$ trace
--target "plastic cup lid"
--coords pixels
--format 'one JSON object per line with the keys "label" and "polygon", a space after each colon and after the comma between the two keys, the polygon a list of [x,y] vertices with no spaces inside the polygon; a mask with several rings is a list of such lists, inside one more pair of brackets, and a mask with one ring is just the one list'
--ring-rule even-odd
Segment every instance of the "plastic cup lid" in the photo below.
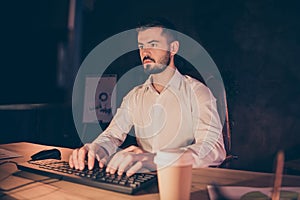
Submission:
{"label": "plastic cup lid", "polygon": [[171,166],[183,166],[192,165],[194,160],[193,159],[192,153],[189,151],[181,149],[164,149],[166,150],[161,150],[157,152],[155,158],[154,156],[154,161],[157,165],[158,169]]}

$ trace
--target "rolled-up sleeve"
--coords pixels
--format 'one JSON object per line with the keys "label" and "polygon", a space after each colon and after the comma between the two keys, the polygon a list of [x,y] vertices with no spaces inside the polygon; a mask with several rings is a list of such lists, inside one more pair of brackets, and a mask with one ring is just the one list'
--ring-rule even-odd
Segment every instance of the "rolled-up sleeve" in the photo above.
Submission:
{"label": "rolled-up sleeve", "polygon": [[127,95],[124,98],[120,107],[121,108],[118,108],[116,113],[111,122],[104,132],[103,132],[92,142],[95,144],[100,145],[107,150],[108,154],[111,155],[115,153],[120,145],[123,143],[126,138],[127,134],[130,130],[133,124],[132,121],[132,114],[130,106],[131,105],[129,101],[132,95],[132,92]]}
{"label": "rolled-up sleeve", "polygon": [[197,84],[193,89],[191,98],[193,125],[193,131],[195,139],[195,143],[187,147],[192,150],[195,162],[193,167],[201,167],[216,166],[222,163],[226,156],[226,152],[224,146],[222,131],[222,124],[221,124],[217,109],[216,100],[210,91],[205,85]]}

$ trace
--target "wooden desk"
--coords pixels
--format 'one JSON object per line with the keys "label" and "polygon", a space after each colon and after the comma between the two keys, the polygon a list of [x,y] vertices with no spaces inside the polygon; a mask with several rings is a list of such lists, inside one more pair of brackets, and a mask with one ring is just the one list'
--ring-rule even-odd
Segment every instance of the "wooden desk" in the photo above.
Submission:
{"label": "wooden desk", "polygon": [[[36,182],[32,183],[33,181],[23,177],[27,174],[24,172],[18,172],[16,166],[13,164],[5,164],[0,166],[0,188],[6,190],[28,183],[26,185],[10,191],[0,191],[0,199],[70,199],[74,200],[81,199],[92,199],[125,200],[131,199],[136,200],[140,199],[145,200],[159,200],[159,195],[156,185],[136,195],[129,195],[113,192],[69,182],[52,179],[42,182]],[[206,168],[204,169],[193,169],[193,175],[191,195],[191,199],[204,200],[209,199],[207,191],[207,185],[215,182],[221,185],[250,186],[273,186],[273,174],[234,170],[215,168]],[[11,159],[16,162],[23,162],[29,160],[31,155],[41,150],[48,149],[53,147],[29,143],[22,142],[20,143],[15,143],[0,145],[0,148],[6,149],[17,153],[23,155],[23,157]],[[285,175],[283,178],[283,186],[300,186],[300,176],[291,176]],[[73,150],[65,148],[59,148],[62,153],[62,160],[68,160],[69,153]],[[36,175],[37,179],[45,179],[45,177]]]}

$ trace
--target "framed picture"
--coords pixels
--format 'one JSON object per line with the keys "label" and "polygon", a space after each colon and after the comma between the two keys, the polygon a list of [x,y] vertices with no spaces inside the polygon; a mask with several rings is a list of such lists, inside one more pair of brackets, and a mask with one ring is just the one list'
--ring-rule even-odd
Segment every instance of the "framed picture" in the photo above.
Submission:
{"label": "framed picture", "polygon": [[86,76],[85,81],[84,103],[83,118],[83,123],[109,123],[113,116],[113,111],[116,106],[116,92],[117,74],[107,74],[100,77],[96,75],[90,75]]}

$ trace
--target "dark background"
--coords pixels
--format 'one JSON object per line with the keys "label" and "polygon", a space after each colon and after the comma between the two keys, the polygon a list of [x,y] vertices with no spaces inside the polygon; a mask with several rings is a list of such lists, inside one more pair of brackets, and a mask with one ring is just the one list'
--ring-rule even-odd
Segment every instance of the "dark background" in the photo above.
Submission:
{"label": "dark background", "polygon": [[[285,150],[287,160],[300,157],[300,89],[299,85],[300,73],[299,59],[300,53],[300,6],[298,1],[265,0],[261,1],[245,0],[221,1],[150,1],[125,1],[77,0],[75,29],[71,31],[68,27],[69,0],[33,0],[31,1],[0,1],[1,25],[0,120],[1,125],[0,132],[1,143],[20,141],[28,141],[46,144],[75,147],[80,145],[72,119],[71,106],[71,97],[73,81],[80,64],[87,54],[97,45],[114,34],[133,28],[141,18],[152,16],[163,16],[176,24],[179,31],[189,35],[203,46],[217,65],[223,78],[226,89],[232,129],[232,151],[240,158],[232,163],[232,168],[272,172],[275,154],[281,149]],[[133,52],[129,57],[115,61],[111,70],[120,77],[134,64],[139,62],[137,53]],[[62,48],[68,56],[61,58],[59,53]]]}

